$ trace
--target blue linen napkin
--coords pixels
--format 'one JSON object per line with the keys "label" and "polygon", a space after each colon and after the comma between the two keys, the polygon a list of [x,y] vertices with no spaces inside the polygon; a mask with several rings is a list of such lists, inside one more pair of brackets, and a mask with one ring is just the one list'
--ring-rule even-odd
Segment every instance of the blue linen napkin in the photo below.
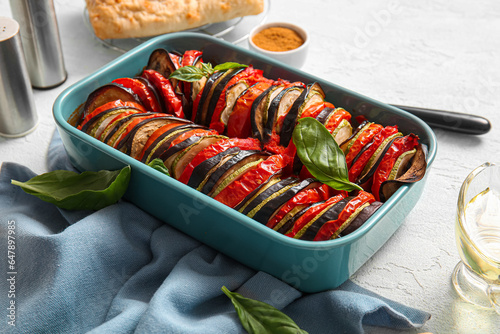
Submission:
{"label": "blue linen napkin", "polygon": [[[25,181],[36,175],[29,169],[19,164],[4,162],[0,171],[0,249],[2,253],[2,270],[7,279],[0,280],[1,332],[15,333],[244,333],[231,302],[221,291],[222,285],[247,297],[267,302],[286,313],[303,329],[311,333],[363,333],[366,326],[378,326],[402,330],[421,327],[431,316],[426,312],[405,306],[377,295],[349,281],[334,290],[313,294],[304,294],[264,272],[256,272],[156,219],[130,203],[123,201],[96,212],[63,210],[29,195],[10,183],[11,179]],[[46,157],[49,169],[73,169],[56,130]],[[16,256],[5,259],[9,245]],[[15,239],[8,240],[9,230],[13,230]],[[9,268],[8,259],[14,260]]]}

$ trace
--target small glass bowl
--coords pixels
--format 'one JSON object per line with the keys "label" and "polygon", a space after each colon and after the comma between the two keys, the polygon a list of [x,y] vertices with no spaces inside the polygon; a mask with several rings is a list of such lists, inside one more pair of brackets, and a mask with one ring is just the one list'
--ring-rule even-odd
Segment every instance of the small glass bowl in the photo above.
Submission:
{"label": "small glass bowl", "polygon": [[[250,50],[254,51],[272,58],[286,64],[300,69],[305,63],[307,57],[309,45],[309,36],[306,30],[294,24],[285,22],[272,22],[255,27],[249,34],[248,41]],[[266,50],[259,47],[253,42],[253,37],[262,30],[273,27],[282,27],[291,29],[297,32],[305,42],[297,48],[292,50],[279,52]]]}

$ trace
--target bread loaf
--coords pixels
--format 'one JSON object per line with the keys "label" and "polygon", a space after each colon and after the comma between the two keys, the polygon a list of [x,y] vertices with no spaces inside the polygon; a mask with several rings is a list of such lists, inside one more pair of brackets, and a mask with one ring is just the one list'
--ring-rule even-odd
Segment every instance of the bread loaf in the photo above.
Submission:
{"label": "bread loaf", "polygon": [[131,38],[136,37],[146,37],[190,29],[213,23],[220,22],[248,15],[257,15],[264,10],[264,0],[86,0],[90,22],[97,37],[104,39]]}

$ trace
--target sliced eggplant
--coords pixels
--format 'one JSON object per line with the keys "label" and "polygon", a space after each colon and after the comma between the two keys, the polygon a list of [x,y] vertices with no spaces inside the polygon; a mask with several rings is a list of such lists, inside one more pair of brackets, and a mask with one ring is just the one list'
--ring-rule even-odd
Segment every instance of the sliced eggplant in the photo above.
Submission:
{"label": "sliced eggplant", "polygon": [[280,196],[274,198],[263,206],[252,218],[262,223],[271,228],[276,229],[280,228],[282,224],[286,221],[285,217],[275,224],[271,220],[276,220],[276,216],[285,204],[293,198],[302,191],[306,191],[312,188],[321,186],[321,183],[316,180],[312,178],[308,178],[295,185]]}
{"label": "sliced eggplant", "polygon": [[131,114],[122,118],[111,126],[111,125],[106,128],[106,134],[103,138],[103,142],[110,146],[114,146],[124,134],[128,126],[135,118],[140,117],[146,117],[156,115],[156,113],[146,112],[148,113],[137,113]]}
{"label": "sliced eggplant", "polygon": [[[400,162],[399,160],[399,165],[395,165],[394,172],[394,176],[392,170],[389,180],[383,182],[380,188],[380,193],[379,195],[382,202],[384,202],[397,191],[398,188],[404,184],[410,184],[421,180],[425,174],[427,166],[426,158],[427,154],[427,148],[425,145],[419,144],[409,162],[408,159],[411,153],[404,156]],[[409,169],[406,165],[410,164]]]}
{"label": "sliced eggplant", "polygon": [[280,134],[280,146],[287,147],[291,139],[293,131],[298,120],[301,116],[303,110],[307,108],[310,105],[315,103],[324,101],[325,94],[324,92],[318,83],[315,82],[307,85],[305,90],[303,90],[299,97],[295,100],[289,112],[285,116]]}
{"label": "sliced eggplant", "polygon": [[345,156],[348,153],[350,148],[361,134],[365,130],[369,128],[372,123],[373,122],[364,121],[357,127],[350,137],[339,145]]}
{"label": "sliced eggplant", "polygon": [[363,208],[359,214],[339,233],[339,237],[345,236],[353,232],[363,225],[384,203],[376,201]]}
{"label": "sliced eggplant", "polygon": [[231,173],[225,174],[221,180],[216,184],[212,190],[208,195],[214,198],[226,187],[246,173],[252,169],[257,168],[261,162],[265,160],[266,156],[262,155],[254,160],[250,159],[246,159],[246,163],[242,164],[239,164],[238,168],[233,169]]}
{"label": "sliced eggplant", "polygon": [[270,176],[270,177],[261,184],[246,196],[238,205],[234,207],[234,209],[241,212],[246,211],[250,202],[253,202],[256,196],[267,190],[270,187],[281,181],[282,171],[279,171]]}
{"label": "sliced eggplant", "polygon": [[256,150],[245,150],[238,153],[238,154],[229,160],[223,165],[221,166],[202,183],[197,189],[205,194],[209,194],[222,182],[223,178],[230,174],[244,165],[250,162],[253,162],[262,159],[264,155],[263,152]]}
{"label": "sliced eggplant", "polygon": [[195,112],[193,109],[194,116],[193,114],[195,124],[202,124],[205,120],[206,112],[208,108],[208,104],[217,84],[228,71],[217,71],[210,76],[207,80],[204,86]]}
{"label": "sliced eggplant", "polygon": [[219,166],[220,166],[221,162],[224,162],[231,158],[240,152],[240,148],[236,147],[231,147],[226,150],[219,153],[205,160],[199,164],[194,168],[187,184],[189,186],[193,188],[197,188],[209,174],[210,176],[214,169]]}
{"label": "sliced eggplant", "polygon": [[206,135],[201,140],[181,152],[175,159],[172,163],[171,170],[171,174],[174,178],[178,179],[189,162],[200,152],[206,147],[215,143],[222,140],[227,139],[227,137],[219,135]]}
{"label": "sliced eggplant", "polygon": [[279,123],[281,119],[285,116],[294,103],[299,97],[305,89],[303,86],[291,86],[281,91],[272,101],[268,109],[268,116],[267,121],[265,126],[264,139],[264,143],[267,143],[271,137],[273,133],[273,131],[279,135],[281,131],[281,126]]}
{"label": "sliced eggplant", "polygon": [[202,138],[206,136],[213,135],[213,131],[208,130],[203,128],[201,129],[194,128],[187,131],[170,136],[170,138],[164,141],[157,149],[153,157],[161,159],[165,163],[166,167],[170,170],[170,166],[173,161],[172,157],[179,152],[202,139]]}
{"label": "sliced eggplant", "polygon": [[326,124],[330,116],[335,112],[335,108],[327,107],[326,107],[314,118],[324,125]]}
{"label": "sliced eggplant", "polygon": [[235,103],[237,99],[249,86],[246,82],[241,81],[234,84],[226,90],[226,101],[224,110],[221,112],[220,121],[224,124],[226,127],[232,110]]}
{"label": "sliced eggplant", "polygon": [[252,132],[252,136],[262,142],[264,142],[265,132],[265,126],[267,123],[268,115],[268,111],[271,103],[274,99],[285,87],[282,84],[281,86],[273,85],[267,89],[260,95],[254,101],[252,105],[250,114],[251,120]]}
{"label": "sliced eggplant", "polygon": [[83,117],[85,117],[98,107],[103,105],[109,102],[118,100],[135,102],[140,104],[140,100],[132,91],[121,86],[116,84],[111,83],[102,86],[93,91],[88,97],[85,104],[83,108]]}
{"label": "sliced eggplant", "polygon": [[279,228],[275,228],[279,233],[283,234],[287,234],[291,232],[296,221],[305,214],[309,210],[317,206],[323,205],[325,201],[318,202],[306,205],[300,205],[291,210],[280,223],[281,226]]}
{"label": "sliced eggplant", "polygon": [[396,139],[402,137],[402,133],[397,133],[387,138],[387,139],[378,147],[376,151],[372,156],[363,170],[363,171],[356,182],[357,184],[362,185],[369,181],[372,177],[384,155]]}
{"label": "sliced eggplant", "polygon": [[194,128],[205,128],[201,126],[194,124],[183,124],[168,129],[154,140],[148,147],[145,147],[145,151],[142,155],[141,162],[148,163],[159,155],[164,150],[169,147],[171,142],[178,136]]}
{"label": "sliced eggplant", "polygon": [[[172,55],[166,50],[162,48],[154,50],[151,54],[147,64],[146,69],[150,69],[160,73],[166,78],[169,78],[170,74],[175,71],[178,67],[176,63],[172,58]],[[177,79],[170,79],[174,88],[177,87]]]}
{"label": "sliced eggplant", "polygon": [[[107,118],[124,112],[128,110],[134,110],[138,112],[143,112],[136,108],[129,107],[125,107],[119,106],[121,107],[110,108],[98,113],[92,117],[86,122],[82,126],[80,130],[84,132],[89,134],[93,131],[95,132],[97,128],[101,126],[101,125]],[[112,120],[109,118],[108,122]]]}
{"label": "sliced eggplant", "polygon": [[214,89],[207,106],[204,117],[202,119],[204,125],[209,126],[211,122],[216,106],[220,98],[222,93],[231,79],[236,75],[244,70],[244,67],[240,68],[232,69],[225,71],[224,75],[217,81]]}
{"label": "sliced eggplant", "polygon": [[322,226],[328,221],[337,220],[340,214],[347,204],[353,197],[344,198],[328,207],[324,210],[316,217],[311,220],[303,229],[303,231],[299,232],[295,237],[303,240],[307,240],[312,241]]}
{"label": "sliced eggplant", "polygon": [[147,140],[151,135],[154,131],[167,124],[176,123],[180,125],[185,124],[191,124],[191,122],[187,120],[182,119],[168,115],[155,118],[147,119],[136,125],[136,127],[131,131],[127,135],[121,142],[122,143],[116,148],[121,150],[125,153],[129,155],[136,159],[141,152]]}
{"label": "sliced eggplant", "polygon": [[240,208],[239,211],[251,218],[265,206],[269,202],[278,197],[283,195],[286,192],[293,187],[298,185],[301,181],[297,178],[293,177],[288,177],[284,179],[281,179],[281,175],[275,176],[276,182],[272,181],[270,183],[268,186],[264,187],[254,194],[246,201],[245,205]]}

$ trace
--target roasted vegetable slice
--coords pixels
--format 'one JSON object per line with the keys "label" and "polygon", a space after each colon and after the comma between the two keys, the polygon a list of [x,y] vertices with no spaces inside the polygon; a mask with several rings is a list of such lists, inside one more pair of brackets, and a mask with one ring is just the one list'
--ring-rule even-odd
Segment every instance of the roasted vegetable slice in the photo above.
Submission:
{"label": "roasted vegetable slice", "polygon": [[313,240],[317,241],[335,239],[344,228],[361,212],[363,208],[368,206],[375,201],[374,197],[371,193],[364,191],[360,191],[356,196],[350,199],[336,219],[328,221],[321,226],[318,231]]}
{"label": "roasted vegetable slice", "polygon": [[[426,146],[419,144],[411,160],[409,169],[405,165],[404,167],[405,161],[401,161],[399,165],[395,164],[388,180],[383,182],[380,188],[379,196],[381,201],[386,201],[402,184],[410,184],[421,180],[425,174],[427,166],[426,157],[427,153]],[[404,157],[407,161],[409,157],[408,155]]]}
{"label": "roasted vegetable slice", "polygon": [[129,90],[134,93],[142,104],[148,111],[155,112],[162,112],[162,110],[154,90],[150,87],[144,82],[138,79],[134,78],[123,77],[123,78],[114,79],[111,83],[119,85]]}
{"label": "roasted vegetable slice", "polygon": [[251,136],[251,118],[250,116],[252,103],[273,84],[268,79],[267,81],[261,81],[251,86],[246,91],[242,92],[236,101],[228,121],[227,128],[227,135],[230,137],[246,138]]}
{"label": "roasted vegetable slice", "polygon": [[240,203],[248,195],[273,175],[282,171],[282,169],[288,164],[288,158],[281,155],[272,155],[258,164],[255,168],[249,170],[230,183],[219,192],[214,198],[216,200],[230,207],[234,207]]}
{"label": "roasted vegetable slice", "polygon": [[123,87],[116,84],[109,83],[96,89],[89,95],[83,108],[83,112],[82,117],[85,118],[86,117],[97,108],[109,102],[112,102],[117,100],[133,102],[141,104],[141,102],[137,96],[131,91]]}
{"label": "roasted vegetable slice", "polygon": [[[376,200],[380,200],[380,189],[382,183],[388,180],[394,168],[398,170],[404,169],[405,165],[401,165],[406,159],[399,161],[398,158],[403,154],[407,152],[412,151],[418,146],[418,136],[411,134],[406,136],[398,138],[391,144],[387,151],[383,156],[373,176],[373,182],[371,188],[371,190]],[[399,162],[399,166],[395,164]]]}
{"label": "roasted vegetable slice", "polygon": [[209,146],[195,156],[189,163],[186,167],[182,174],[178,178],[179,181],[186,184],[190,180],[191,174],[198,165],[208,159],[222,152],[231,148],[237,148],[241,150],[260,150],[260,143],[255,139],[249,138],[245,139],[235,138],[229,138]]}
{"label": "roasted vegetable slice", "polygon": [[157,90],[160,94],[166,109],[166,112],[181,118],[184,118],[183,104],[182,99],[176,92],[172,82],[160,73],[156,71],[149,69],[142,72],[141,76],[145,77]]}

